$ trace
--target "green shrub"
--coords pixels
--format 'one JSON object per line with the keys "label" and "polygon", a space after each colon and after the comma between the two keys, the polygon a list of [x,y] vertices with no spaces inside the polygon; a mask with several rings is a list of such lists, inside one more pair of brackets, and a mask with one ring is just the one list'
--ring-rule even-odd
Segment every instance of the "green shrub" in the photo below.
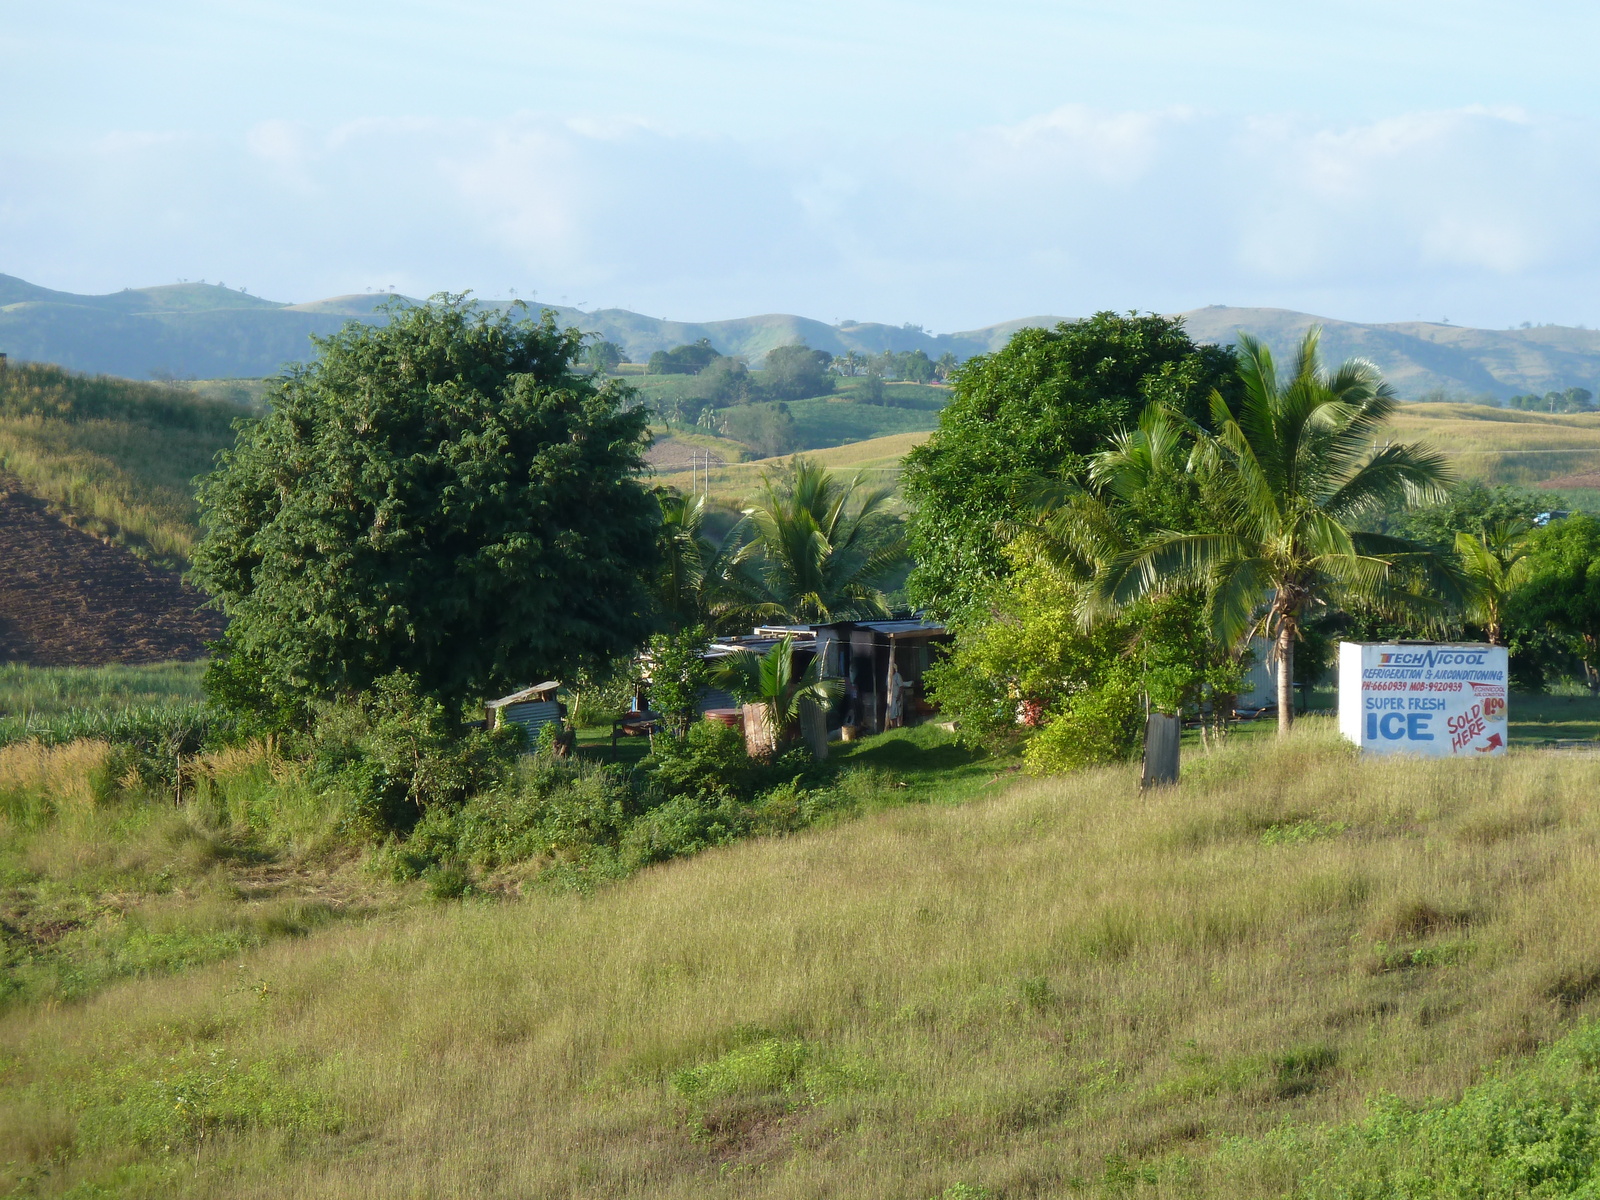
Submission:
{"label": "green shrub", "polygon": [[1600,1025],[1590,1024],[1551,1047],[1530,1066],[1472,1087],[1456,1102],[1416,1107],[1393,1095],[1379,1098],[1369,1119],[1337,1134],[1335,1152],[1303,1182],[1301,1193],[1310,1200],[1356,1197],[1426,1197],[1453,1200],[1484,1197],[1587,1197],[1600,1193]]}
{"label": "green shrub", "polygon": [[1062,713],[1049,719],[1045,725],[1024,747],[1024,759],[1030,771],[1042,775],[1107,764],[1128,758],[1139,745],[1143,712],[1141,695],[1131,688],[1108,685],[1097,689],[1084,691],[1073,696]]}
{"label": "green shrub", "polygon": [[430,895],[437,900],[459,900],[472,890],[472,877],[467,865],[456,858],[432,866],[423,875]]}
{"label": "green shrub", "polygon": [[756,830],[756,818],[751,808],[730,795],[702,795],[687,794],[674,797],[654,807],[628,827],[619,846],[621,864],[629,871],[658,862],[695,853],[712,846],[725,845]]}
{"label": "green shrub", "polygon": [[702,720],[691,725],[683,738],[657,737],[651,754],[642,762],[635,774],[641,790],[654,792],[660,801],[681,797],[713,802],[725,797],[747,799],[753,796],[760,782],[761,765],[747,754],[742,733],[738,730],[714,721]]}
{"label": "green shrub", "polygon": [[344,794],[348,827],[360,836],[376,837],[410,830],[430,807],[454,808],[504,775],[525,739],[520,727],[508,726],[488,732],[474,730],[459,736],[439,701],[420,693],[411,677],[397,672],[380,680],[374,690],[353,703],[334,704],[323,712],[313,733],[312,775],[326,789]]}

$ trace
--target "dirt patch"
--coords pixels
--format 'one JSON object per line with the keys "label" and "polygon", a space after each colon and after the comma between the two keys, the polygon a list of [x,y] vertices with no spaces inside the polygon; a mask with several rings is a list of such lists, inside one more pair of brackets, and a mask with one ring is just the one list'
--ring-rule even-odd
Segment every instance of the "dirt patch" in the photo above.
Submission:
{"label": "dirt patch", "polygon": [[646,461],[659,472],[666,473],[690,470],[692,465],[701,467],[725,465],[727,460],[718,453],[667,436],[658,439],[646,453]]}
{"label": "dirt patch", "polygon": [[207,642],[220,636],[225,624],[220,614],[200,607],[206,597],[183,582],[178,572],[151,566],[125,550],[74,529],[49,512],[47,504],[18,490],[14,481],[0,475],[0,661],[45,666],[90,666],[111,663],[146,663],[201,658]]}
{"label": "dirt patch", "polygon": [[1573,489],[1580,490],[1600,490],[1600,472],[1590,471],[1571,474],[1538,482],[1534,486],[1542,489],[1553,490]]}

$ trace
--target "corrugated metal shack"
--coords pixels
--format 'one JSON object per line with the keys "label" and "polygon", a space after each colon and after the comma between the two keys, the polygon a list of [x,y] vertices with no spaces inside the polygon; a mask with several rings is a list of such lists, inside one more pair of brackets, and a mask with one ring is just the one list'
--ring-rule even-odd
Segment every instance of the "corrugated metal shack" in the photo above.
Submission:
{"label": "corrugated metal shack", "polygon": [[878,732],[887,727],[890,704],[889,688],[892,677],[897,673],[902,685],[903,723],[910,725],[936,711],[925,695],[923,675],[933,661],[934,648],[952,639],[944,625],[918,618],[857,622],[845,621],[817,627],[819,652],[828,656],[828,672],[847,680],[847,694],[841,704],[843,723],[854,724],[869,732]]}
{"label": "corrugated metal shack", "polygon": [[536,743],[540,731],[545,725],[560,721],[563,715],[557,696],[561,685],[556,681],[547,681],[487,703],[485,707],[488,727],[492,729],[502,724],[517,724],[525,728],[530,748]]}
{"label": "corrugated metal shack", "polygon": [[[809,667],[817,649],[817,637],[810,626],[759,626],[749,635],[736,635],[716,637],[701,657],[713,667],[721,660],[739,651],[748,651],[762,656],[786,636],[793,640],[793,665],[797,673]],[[738,701],[727,691],[707,687],[701,693],[698,704],[700,712],[739,707]]]}
{"label": "corrugated metal shack", "polygon": [[[815,656],[822,656],[824,676],[846,680],[846,693],[828,714],[828,727],[834,730],[847,723],[868,732],[883,731],[888,721],[890,677],[897,672],[901,680],[904,723],[910,724],[934,711],[924,692],[923,677],[937,645],[951,640],[945,626],[917,618],[896,620],[757,626],[749,636],[718,638],[704,655],[711,662],[742,649],[764,654],[783,637],[794,638],[795,670],[804,670]],[[727,693],[708,690],[702,697],[701,711],[732,707],[737,703]]]}

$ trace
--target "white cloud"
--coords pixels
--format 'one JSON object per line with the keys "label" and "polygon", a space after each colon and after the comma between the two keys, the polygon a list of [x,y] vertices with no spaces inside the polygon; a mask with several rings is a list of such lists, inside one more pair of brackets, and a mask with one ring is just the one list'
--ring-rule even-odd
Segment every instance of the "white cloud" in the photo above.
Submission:
{"label": "white cloud", "polygon": [[131,134],[19,160],[0,182],[0,268],[53,286],[107,289],[182,275],[241,280],[257,293],[296,299],[393,283],[413,291],[507,288],[694,319],[778,310],[919,321],[946,330],[1024,314],[1136,307],[1168,310],[1217,301],[1295,306],[1358,319],[1411,317],[1418,310],[1492,325],[1537,318],[1600,323],[1592,282],[1600,260],[1600,221],[1589,199],[1600,185],[1600,124],[1509,110],[1470,108],[1405,113],[1339,126],[1283,116],[1236,118],[1175,107],[1113,113],[1068,105],[1010,125],[942,137],[754,140],[685,133],[633,118],[510,115],[490,120],[390,119],[348,122],[324,131],[282,121],[260,122],[234,142]]}

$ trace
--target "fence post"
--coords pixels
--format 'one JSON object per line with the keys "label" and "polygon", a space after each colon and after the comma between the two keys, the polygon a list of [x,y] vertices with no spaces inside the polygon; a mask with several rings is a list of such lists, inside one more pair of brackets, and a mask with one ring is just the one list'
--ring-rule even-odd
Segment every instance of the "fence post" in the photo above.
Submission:
{"label": "fence post", "polygon": [[1140,783],[1141,789],[1177,783],[1179,778],[1181,723],[1179,716],[1151,712],[1146,719],[1144,758]]}

